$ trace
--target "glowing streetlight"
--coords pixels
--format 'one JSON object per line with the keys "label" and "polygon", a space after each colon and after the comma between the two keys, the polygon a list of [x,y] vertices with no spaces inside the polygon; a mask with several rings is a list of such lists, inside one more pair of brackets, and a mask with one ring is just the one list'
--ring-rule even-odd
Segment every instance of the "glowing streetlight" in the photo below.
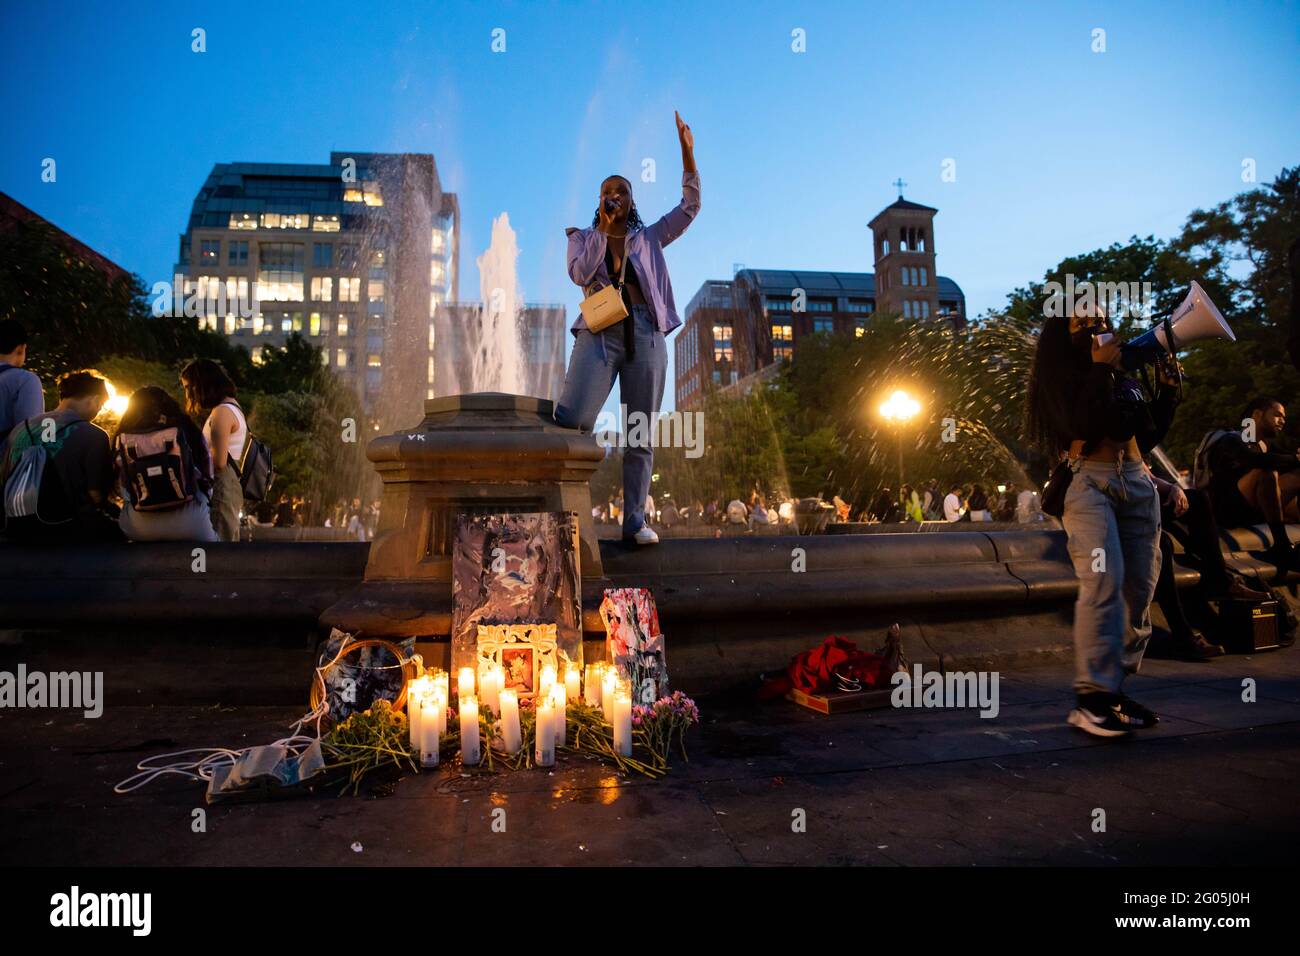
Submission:
{"label": "glowing streetlight", "polygon": [[[897,389],[879,406],[880,416],[896,427],[898,443],[899,482],[896,493],[901,493],[904,482],[903,447],[902,431],[904,426],[920,412],[921,406],[919,402],[902,389]],[[904,502],[904,508],[908,503]]]}
{"label": "glowing streetlight", "polygon": [[129,395],[119,394],[111,381],[105,381],[108,397],[100,413],[106,412],[112,417],[120,419],[126,410],[129,403]]}

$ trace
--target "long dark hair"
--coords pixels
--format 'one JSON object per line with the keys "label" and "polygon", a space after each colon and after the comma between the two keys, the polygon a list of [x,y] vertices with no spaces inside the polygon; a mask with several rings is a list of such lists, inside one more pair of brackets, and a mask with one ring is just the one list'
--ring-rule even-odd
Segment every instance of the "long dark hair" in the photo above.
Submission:
{"label": "long dark hair", "polygon": [[125,411],[119,421],[114,437],[114,443],[123,434],[146,432],[161,428],[177,427],[185,436],[195,464],[201,475],[206,477],[212,474],[211,457],[201,431],[171,395],[158,386],[145,386],[132,393]]}
{"label": "long dark hair", "polygon": [[[634,200],[633,199],[626,221],[628,231],[644,228],[644,223],[641,218]],[[600,221],[600,203],[593,214],[592,227],[598,226]],[[601,181],[603,182],[613,178],[617,178],[622,179],[630,184],[630,180],[618,174],[614,174]]]}
{"label": "long dark hair", "polygon": [[1091,360],[1076,351],[1070,333],[1070,319],[1064,316],[1051,316],[1046,318],[1039,336],[1026,394],[1025,423],[1026,438],[1053,461],[1078,436],[1071,434],[1070,415]]}
{"label": "long dark hair", "polygon": [[197,419],[227,399],[234,399],[236,395],[236,388],[233,381],[220,364],[212,359],[200,358],[189,362],[180,373],[180,378],[185,390],[187,411]]}

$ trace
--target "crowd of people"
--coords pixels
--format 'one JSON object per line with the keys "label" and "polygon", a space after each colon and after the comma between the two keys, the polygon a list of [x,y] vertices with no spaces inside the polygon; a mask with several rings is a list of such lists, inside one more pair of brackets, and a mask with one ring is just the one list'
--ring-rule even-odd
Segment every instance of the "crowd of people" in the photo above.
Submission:
{"label": "crowd of people", "polygon": [[242,467],[252,440],[234,382],[217,361],[196,358],[182,369],[178,383],[185,399],[183,406],[162,387],[150,385],[134,390],[110,431],[96,424],[111,394],[108,380],[94,368],[68,372],[57,379],[57,405],[47,410],[41,380],[27,365],[27,330],[15,320],[0,321],[0,484],[4,485],[3,531],[8,539],[35,542],[106,541],[237,541],[261,528],[315,525],[344,529],[348,537],[371,540],[378,523],[379,502],[340,499],[327,515],[319,516],[303,496],[250,499]]}

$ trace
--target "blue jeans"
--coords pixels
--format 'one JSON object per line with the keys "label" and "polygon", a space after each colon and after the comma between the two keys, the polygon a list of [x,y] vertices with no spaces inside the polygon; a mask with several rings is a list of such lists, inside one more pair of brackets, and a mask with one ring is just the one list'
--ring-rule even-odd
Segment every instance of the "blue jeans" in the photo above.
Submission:
{"label": "blue jeans", "polygon": [[1151,633],[1149,610],[1160,572],[1160,506],[1157,492],[1140,462],[1126,462],[1122,465],[1080,459],[1066,493],[1062,519],[1068,538],[1068,548],[1079,583],[1073,633],[1076,664],[1075,690],[1079,693],[1101,692],[1118,693],[1127,674],[1137,673]]}
{"label": "blue jeans", "polygon": [[[666,377],[667,357],[665,338],[646,305],[635,305],[629,317],[599,333],[578,330],[560,400],[555,409],[555,420],[560,426],[591,431],[616,379],[620,385],[620,402],[626,406],[629,420],[638,412],[652,423],[661,406]],[[651,480],[653,461],[652,440],[643,447],[625,447],[623,462],[623,535],[630,538],[645,525],[645,508]],[[635,354],[631,362],[625,359],[624,325],[627,321],[634,324]]]}

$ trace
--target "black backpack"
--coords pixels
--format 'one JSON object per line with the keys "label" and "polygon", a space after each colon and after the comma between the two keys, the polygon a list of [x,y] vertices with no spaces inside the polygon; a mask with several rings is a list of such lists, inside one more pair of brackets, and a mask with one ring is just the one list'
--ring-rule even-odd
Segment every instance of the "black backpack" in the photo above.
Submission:
{"label": "black backpack", "polygon": [[197,482],[193,454],[183,431],[175,426],[158,428],[144,432],[119,434],[117,441],[117,453],[124,490],[135,510],[142,513],[172,510],[183,506],[194,499]]}
{"label": "black backpack", "polygon": [[275,471],[271,452],[268,446],[248,431],[242,457],[236,465],[245,501],[256,504],[266,499],[275,477]]}

